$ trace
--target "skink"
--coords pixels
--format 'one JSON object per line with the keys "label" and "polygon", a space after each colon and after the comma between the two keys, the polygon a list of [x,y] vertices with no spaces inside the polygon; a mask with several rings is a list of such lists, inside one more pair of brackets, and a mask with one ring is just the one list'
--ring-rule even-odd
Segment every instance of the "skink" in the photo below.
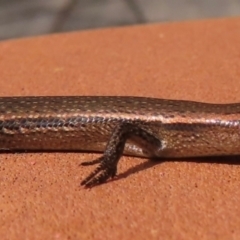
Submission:
{"label": "skink", "polygon": [[73,150],[103,152],[101,157],[90,162],[85,162],[81,165],[99,164],[94,171],[80,183],[88,188],[101,183],[116,175],[118,162],[122,154],[151,158],[172,158],[223,155],[240,155],[240,103],[226,104],[214,104],[189,101],[160,99],[136,97],[119,97],[73,96],[65,97],[0,97],[0,150],[9,150],[13,151],[22,150]]}

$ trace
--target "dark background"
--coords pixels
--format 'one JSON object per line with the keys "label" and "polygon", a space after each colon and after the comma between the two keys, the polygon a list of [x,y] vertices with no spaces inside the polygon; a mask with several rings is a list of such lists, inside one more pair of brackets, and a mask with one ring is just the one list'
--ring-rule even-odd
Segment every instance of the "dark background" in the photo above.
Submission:
{"label": "dark background", "polygon": [[178,21],[183,20],[209,18],[240,16],[240,0],[0,0],[0,40],[6,39],[45,34],[56,32],[62,32],[85,29],[90,29],[103,27],[118,26],[156,22]]}

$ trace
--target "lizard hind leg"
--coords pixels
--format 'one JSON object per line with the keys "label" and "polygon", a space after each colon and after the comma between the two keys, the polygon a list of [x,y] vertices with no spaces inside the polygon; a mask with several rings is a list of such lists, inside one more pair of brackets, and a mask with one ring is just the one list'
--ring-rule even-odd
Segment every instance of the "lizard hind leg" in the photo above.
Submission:
{"label": "lizard hind leg", "polygon": [[144,129],[133,123],[124,122],[118,125],[117,125],[112,134],[108,143],[107,143],[105,151],[101,157],[95,160],[89,162],[85,162],[80,165],[86,166],[95,164],[99,163],[99,166],[89,175],[81,182],[81,186],[82,185],[86,187],[91,187],[95,185],[100,184],[115,176],[117,172],[117,165],[120,158],[123,154],[124,149],[126,141],[130,138],[136,136],[146,141],[148,146],[152,145],[154,150],[156,148],[158,149],[161,145],[160,140]]}

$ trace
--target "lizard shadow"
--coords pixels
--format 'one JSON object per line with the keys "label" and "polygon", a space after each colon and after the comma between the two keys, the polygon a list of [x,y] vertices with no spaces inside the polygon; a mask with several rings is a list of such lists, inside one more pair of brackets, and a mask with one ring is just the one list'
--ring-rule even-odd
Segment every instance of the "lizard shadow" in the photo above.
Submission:
{"label": "lizard shadow", "polygon": [[110,181],[115,181],[128,177],[128,176],[145,170],[153,167],[164,162],[183,162],[202,163],[217,164],[236,165],[240,165],[240,155],[235,155],[237,156],[221,156],[207,157],[203,157],[175,159],[166,159],[152,158],[147,161],[145,161],[131,168],[124,172],[119,174],[113,179]]}
{"label": "lizard shadow", "polygon": [[[164,162],[183,162],[202,163],[217,164],[236,165],[240,165],[240,155],[237,155],[233,156],[220,156],[202,157],[180,158],[171,159],[163,158],[152,158],[148,159],[144,158],[140,158],[143,162],[135,166],[134,166],[122,173],[118,174],[112,179],[109,181],[116,181],[127,177],[130,175],[146,170]],[[40,153],[43,151],[39,150],[17,150],[19,151],[13,150],[6,150],[2,149],[1,148],[0,153],[11,154],[32,153]],[[50,153],[54,152],[58,152],[60,153],[65,151],[57,150],[59,151],[49,150],[44,150],[44,152]],[[68,152],[73,152],[75,153],[76,151],[66,151]],[[81,152],[82,151],[77,151],[77,152]]]}

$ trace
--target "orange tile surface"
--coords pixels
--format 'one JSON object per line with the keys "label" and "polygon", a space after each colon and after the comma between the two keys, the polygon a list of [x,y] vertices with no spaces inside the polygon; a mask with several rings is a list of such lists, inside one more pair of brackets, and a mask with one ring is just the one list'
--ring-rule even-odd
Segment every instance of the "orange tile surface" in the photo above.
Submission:
{"label": "orange tile surface", "polygon": [[[79,187],[79,183],[94,167],[78,167],[79,163],[96,158],[99,154],[67,153],[16,153],[14,154],[0,154],[0,239],[157,239],[240,239],[240,164],[225,164],[240,158],[214,158],[210,164],[208,157],[201,162],[196,159],[184,159],[180,161],[170,161],[157,164],[143,159],[124,157],[120,160],[117,179],[89,190]],[[178,99],[185,99],[220,103],[229,102],[240,102],[240,18],[160,24],[52,35],[0,42],[0,96],[22,95],[128,95]],[[222,159],[222,164],[215,163]]]}

